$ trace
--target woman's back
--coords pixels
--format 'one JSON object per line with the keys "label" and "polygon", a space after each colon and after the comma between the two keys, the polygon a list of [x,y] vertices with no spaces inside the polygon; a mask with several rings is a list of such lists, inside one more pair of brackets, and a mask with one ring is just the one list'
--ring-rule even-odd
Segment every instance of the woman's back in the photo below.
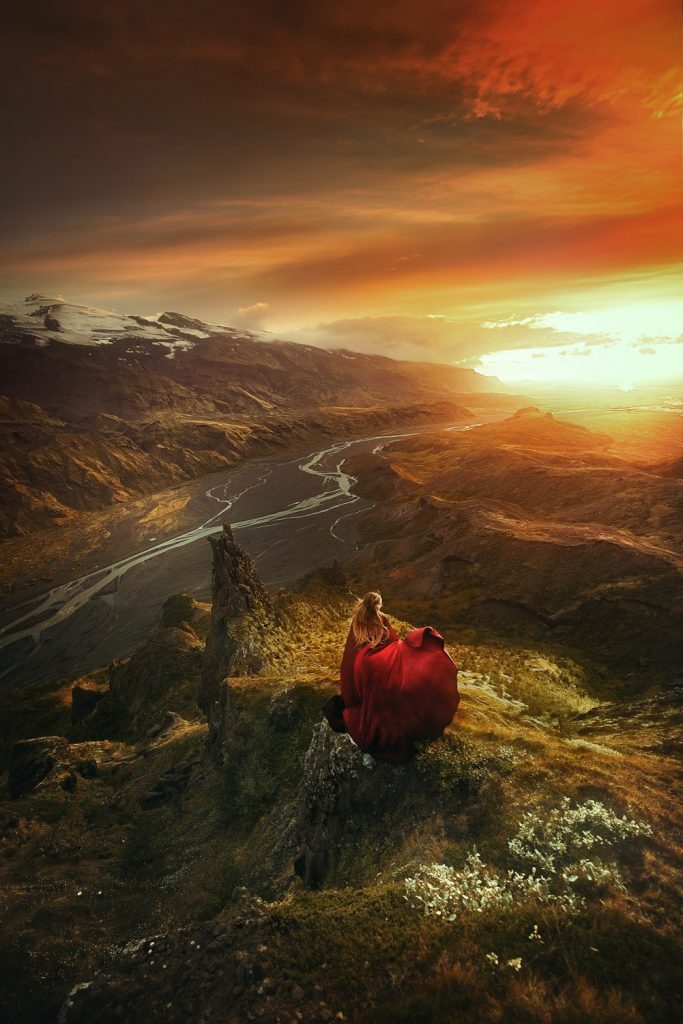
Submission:
{"label": "woman's back", "polygon": [[443,637],[430,626],[414,630],[402,641],[383,615],[384,637],[376,644],[358,643],[352,626],[349,632],[340,669],[344,724],[358,746],[378,759],[394,763],[404,762],[413,755],[415,741],[437,739],[451,721],[458,707],[457,667],[446,651]]}

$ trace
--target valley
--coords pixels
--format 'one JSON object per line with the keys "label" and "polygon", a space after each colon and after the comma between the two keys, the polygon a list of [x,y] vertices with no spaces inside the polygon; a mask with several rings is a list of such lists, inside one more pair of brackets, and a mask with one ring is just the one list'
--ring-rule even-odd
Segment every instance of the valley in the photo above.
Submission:
{"label": "valley", "polygon": [[85,512],[107,508],[274,452],[299,450],[308,444],[438,422],[475,421],[481,412],[517,407],[521,397],[471,370],[309,346],[199,321],[176,313],[159,314],[156,319],[122,315],[32,294],[23,301],[0,309],[0,538],[22,536],[33,530],[79,522]]}
{"label": "valley", "polygon": [[[149,632],[167,595],[181,588],[205,600],[210,590],[206,539],[228,520],[255,558],[264,582],[271,588],[290,582],[315,566],[334,559],[345,560],[356,551],[359,521],[371,505],[354,492],[355,478],[345,471],[345,462],[353,453],[365,453],[372,462],[385,447],[404,435],[378,434],[291,456],[259,459],[226,474],[215,474],[80,521],[77,527],[64,527],[4,544],[5,564],[12,587],[5,595],[0,620],[0,685],[21,685],[49,674],[83,671],[131,652]],[[447,429],[468,430],[477,425],[450,425]]]}

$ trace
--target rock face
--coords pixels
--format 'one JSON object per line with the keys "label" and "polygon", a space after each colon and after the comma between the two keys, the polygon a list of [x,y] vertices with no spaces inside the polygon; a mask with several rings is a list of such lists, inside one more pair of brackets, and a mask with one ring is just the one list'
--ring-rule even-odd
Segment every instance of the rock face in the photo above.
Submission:
{"label": "rock face", "polygon": [[76,724],[89,715],[105,694],[102,691],[93,687],[77,684],[72,687],[71,695],[72,699],[71,717],[72,724]]}
{"label": "rock face", "polygon": [[235,675],[253,675],[264,669],[267,663],[264,639],[273,629],[274,623],[271,602],[257,574],[253,560],[234,540],[230,525],[224,524],[222,533],[217,537],[209,537],[213,553],[212,578],[212,612],[202,668],[201,682],[198,703],[206,715],[209,727],[209,745],[220,751],[227,734],[230,718],[230,693],[228,679]]}
{"label": "rock face", "polygon": [[364,818],[376,822],[388,809],[394,808],[407,791],[419,785],[415,763],[397,766],[376,762],[371,756],[363,753],[347,734],[336,734],[324,719],[314,727],[311,743],[305,757],[303,769],[303,804],[299,817],[298,851],[294,859],[294,869],[308,889],[320,886],[333,869],[345,837],[362,828]]}
{"label": "rock face", "polygon": [[109,682],[111,694],[126,708],[133,720],[143,717],[148,704],[168,692],[173,685],[186,679],[201,665],[202,645],[200,640],[188,625],[184,623],[184,628],[178,627],[162,628],[153,633],[143,645],[126,661],[114,660],[109,667]]}
{"label": "rock face", "polygon": [[143,810],[150,810],[170,801],[181,794],[187,786],[194,767],[200,762],[196,759],[191,761],[187,761],[173,766],[159,777],[152,788],[144,793],[139,798],[139,802]]}
{"label": "rock face", "polygon": [[69,752],[70,744],[63,736],[46,736],[18,741],[13,748],[9,768],[8,785],[11,798],[15,799],[34,790],[50,773],[58,764],[70,762]]}

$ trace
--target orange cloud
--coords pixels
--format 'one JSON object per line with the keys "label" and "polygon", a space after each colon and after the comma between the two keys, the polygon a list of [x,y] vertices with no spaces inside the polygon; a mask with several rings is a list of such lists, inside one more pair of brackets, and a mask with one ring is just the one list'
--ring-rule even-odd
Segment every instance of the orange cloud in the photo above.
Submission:
{"label": "orange cloud", "polygon": [[[444,315],[467,323],[495,318],[512,302],[532,314],[570,302],[591,302],[619,287],[643,294],[680,261],[679,63],[677,13],[668,0],[580,0],[562,5],[552,0],[523,0],[519,4],[450,0],[426,6],[417,0],[231,3],[207,0],[190,9],[182,0],[169,0],[160,19],[146,2],[99,5],[69,0],[52,16],[25,3],[6,15],[7,50],[1,70],[10,99],[7,130],[16,157],[5,165],[7,184],[0,199],[6,244],[0,262],[10,291],[57,291],[98,305],[112,299],[134,311],[171,306],[214,319],[244,316],[272,328],[373,317]],[[421,345],[439,347],[434,333],[420,331]]]}

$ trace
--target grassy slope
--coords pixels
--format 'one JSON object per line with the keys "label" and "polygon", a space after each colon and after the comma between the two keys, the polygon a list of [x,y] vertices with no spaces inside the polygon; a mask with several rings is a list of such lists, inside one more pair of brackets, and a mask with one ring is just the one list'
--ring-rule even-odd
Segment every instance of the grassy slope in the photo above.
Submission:
{"label": "grassy slope", "polygon": [[[276,673],[235,680],[236,730],[226,765],[218,772],[203,756],[205,728],[194,702],[197,679],[190,679],[149,709],[151,719],[170,709],[183,715],[161,736],[126,735],[125,722],[99,717],[96,736],[88,737],[88,721],[73,727],[68,722],[68,680],[26,691],[20,716],[10,695],[2,711],[9,737],[62,732],[79,744],[79,753],[98,759],[98,775],[65,792],[56,773],[31,795],[0,805],[4,985],[11,989],[10,1020],[50,1020],[73,980],[107,964],[130,939],[213,918],[230,900],[235,886],[244,885],[270,902],[271,949],[281,975],[308,993],[320,992],[333,1009],[356,1021],[478,1021],[655,1022],[671,1018],[680,959],[676,944],[681,822],[670,784],[676,770],[673,759],[634,718],[626,730],[580,735],[573,713],[598,705],[595,679],[568,658],[549,649],[526,650],[457,642],[450,647],[460,665],[463,699],[454,726],[418,758],[416,782],[379,821],[351,822],[325,889],[305,893],[293,876],[287,831],[300,785],[302,759],[322,702],[334,691],[338,658],[346,631],[348,606],[311,593],[289,600],[291,647],[287,665]],[[627,892],[611,893],[571,919],[547,907],[519,906],[508,912],[464,913],[453,924],[424,916],[403,900],[402,879],[421,863],[439,862],[459,867],[475,843],[486,863],[505,868],[508,838],[524,811],[554,807],[564,794],[581,801],[590,797],[653,826],[654,834],[639,851],[623,853]],[[197,762],[185,791],[160,808],[144,812],[137,800],[164,771],[191,759]],[[503,960],[522,956],[521,971],[492,968],[485,955],[493,950]],[[536,923],[544,943],[527,939]]]}

